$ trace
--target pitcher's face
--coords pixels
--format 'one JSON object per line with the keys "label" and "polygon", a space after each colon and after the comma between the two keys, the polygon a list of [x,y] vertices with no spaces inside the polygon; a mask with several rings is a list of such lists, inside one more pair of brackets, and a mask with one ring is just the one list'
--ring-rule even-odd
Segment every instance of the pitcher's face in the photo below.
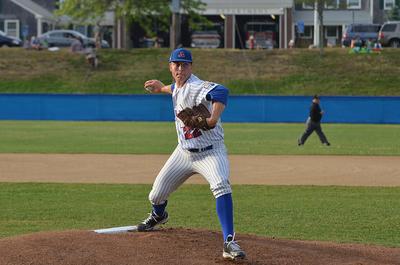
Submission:
{"label": "pitcher's face", "polygon": [[176,83],[183,85],[192,73],[192,63],[186,62],[170,62],[169,65],[170,71]]}

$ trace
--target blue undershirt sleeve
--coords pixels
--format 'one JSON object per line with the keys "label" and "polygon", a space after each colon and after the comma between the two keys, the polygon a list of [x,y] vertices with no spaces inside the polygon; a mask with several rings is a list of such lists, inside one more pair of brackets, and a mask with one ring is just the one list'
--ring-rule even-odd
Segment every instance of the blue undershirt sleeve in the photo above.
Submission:
{"label": "blue undershirt sleeve", "polygon": [[206,99],[209,101],[216,102],[220,102],[224,104],[226,107],[229,93],[229,90],[225,87],[221,85],[218,85],[210,91],[206,96]]}
{"label": "blue undershirt sleeve", "polygon": [[171,92],[173,92],[175,87],[175,83],[171,84]]}

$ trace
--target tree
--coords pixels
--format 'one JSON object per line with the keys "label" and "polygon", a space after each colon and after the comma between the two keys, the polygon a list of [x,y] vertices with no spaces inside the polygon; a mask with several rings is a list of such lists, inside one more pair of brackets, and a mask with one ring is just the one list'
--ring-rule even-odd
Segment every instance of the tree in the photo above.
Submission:
{"label": "tree", "polygon": [[396,21],[400,21],[400,0],[396,0],[394,6],[390,11],[388,15],[389,20]]}
{"label": "tree", "polygon": [[[126,21],[127,25],[131,25],[135,23],[139,24],[144,30],[148,36],[154,36],[156,33],[153,26],[156,23],[159,30],[166,31],[169,29],[170,21],[172,12],[171,9],[171,0],[154,0],[150,1],[146,0],[65,0],[61,5],[57,13],[59,15],[67,15],[82,23],[93,22],[98,25],[106,11],[114,10],[117,18],[122,18]],[[199,14],[199,12],[205,10],[205,4],[199,0],[180,0],[180,11],[189,15],[189,23],[194,24],[199,21],[207,23],[207,19]]]}
{"label": "tree", "polygon": [[318,19],[319,24],[318,22],[319,27],[316,29],[314,24],[314,30],[318,30],[319,40],[318,46],[319,46],[321,57],[323,54],[323,35],[324,37],[323,30],[323,12],[326,4],[327,5],[334,5],[338,2],[335,0],[295,0],[296,5],[297,4],[303,4],[313,5],[314,9],[317,13]]}

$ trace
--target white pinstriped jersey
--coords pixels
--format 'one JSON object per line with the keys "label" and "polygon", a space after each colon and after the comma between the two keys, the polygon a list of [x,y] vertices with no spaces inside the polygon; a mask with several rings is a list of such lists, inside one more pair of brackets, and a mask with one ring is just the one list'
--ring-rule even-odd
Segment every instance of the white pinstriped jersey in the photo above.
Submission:
{"label": "white pinstriped jersey", "polygon": [[[220,119],[215,128],[207,131],[196,129],[192,130],[185,127],[182,121],[175,115],[187,107],[192,107],[201,103],[211,110],[212,102],[206,100],[206,95],[219,84],[203,81],[192,74],[183,87],[179,88],[175,87],[172,94],[175,116],[175,122],[178,138],[178,145],[157,176],[149,195],[149,199],[153,205],[163,204],[168,198],[170,194],[174,191],[191,176],[196,173],[201,174],[209,182],[211,190],[215,198],[232,192],[229,179],[229,162],[224,142],[224,134]],[[197,149],[210,146],[211,144],[213,148],[200,152],[191,152],[187,149]]]}
{"label": "white pinstriped jersey", "polygon": [[223,142],[224,134],[220,119],[218,121],[214,129],[206,131],[198,129],[190,129],[183,124],[183,123],[176,115],[178,113],[187,107],[191,108],[196,105],[203,104],[211,111],[212,106],[212,102],[206,100],[206,95],[214,88],[219,85],[211,82],[201,80],[196,76],[192,74],[183,87],[179,88],[175,86],[172,96],[175,116],[175,122],[179,144],[183,149],[198,148],[203,148],[218,142]]}

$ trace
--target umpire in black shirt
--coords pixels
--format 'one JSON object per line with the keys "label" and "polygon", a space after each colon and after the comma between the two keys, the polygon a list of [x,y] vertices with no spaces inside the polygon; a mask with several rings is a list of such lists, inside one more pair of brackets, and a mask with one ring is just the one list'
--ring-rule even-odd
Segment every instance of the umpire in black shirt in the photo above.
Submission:
{"label": "umpire in black shirt", "polygon": [[331,146],[322,130],[321,125],[321,120],[323,113],[321,109],[319,104],[320,102],[318,95],[314,95],[310,109],[309,117],[308,118],[306,124],[306,129],[302,135],[300,139],[298,139],[298,144],[299,146],[304,145],[304,144],[309,136],[315,131],[319,137],[321,143],[327,146]]}

